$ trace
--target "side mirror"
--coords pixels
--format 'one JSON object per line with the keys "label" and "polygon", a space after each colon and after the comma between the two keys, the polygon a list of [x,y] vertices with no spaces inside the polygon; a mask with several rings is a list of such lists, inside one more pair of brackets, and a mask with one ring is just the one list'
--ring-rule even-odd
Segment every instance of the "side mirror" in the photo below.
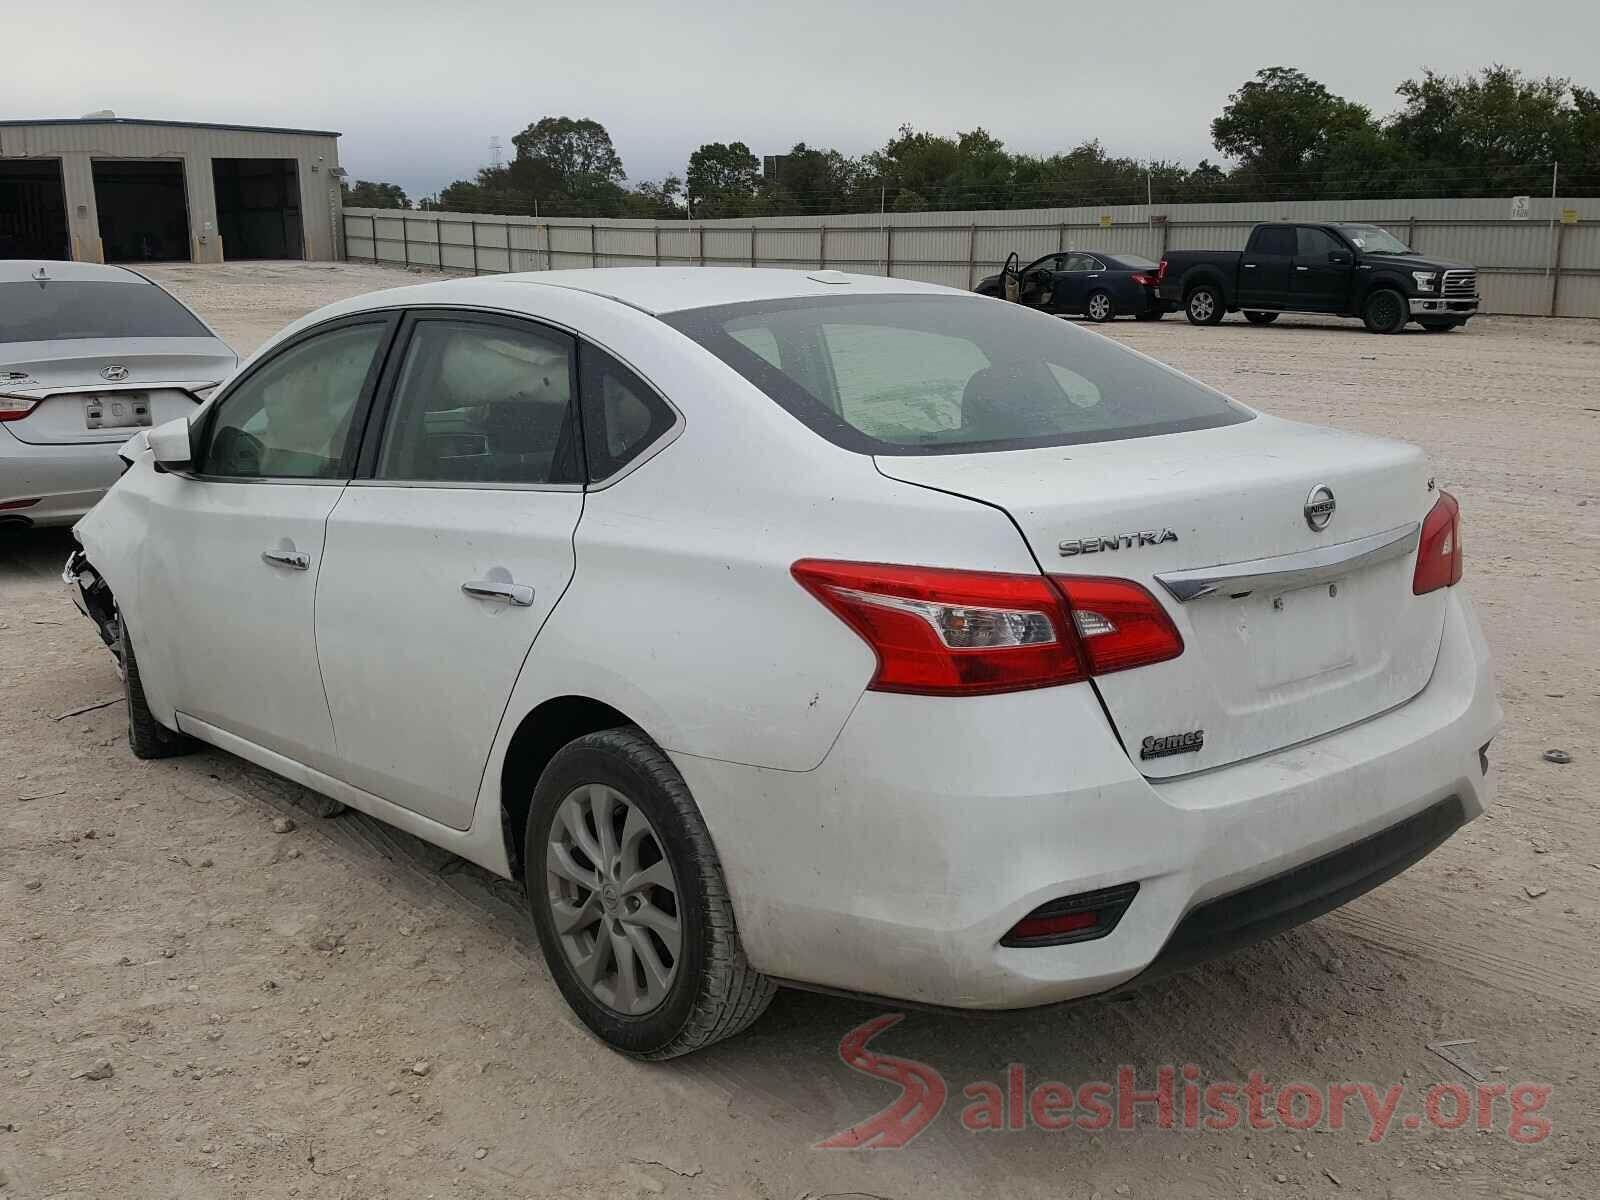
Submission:
{"label": "side mirror", "polygon": [[145,435],[153,456],[156,470],[161,472],[187,470],[191,465],[193,456],[189,418],[180,417],[153,428]]}
{"label": "side mirror", "polygon": [[1330,264],[1339,265],[1350,265],[1353,261],[1352,255],[1346,251],[1335,250],[1328,253],[1328,260]]}

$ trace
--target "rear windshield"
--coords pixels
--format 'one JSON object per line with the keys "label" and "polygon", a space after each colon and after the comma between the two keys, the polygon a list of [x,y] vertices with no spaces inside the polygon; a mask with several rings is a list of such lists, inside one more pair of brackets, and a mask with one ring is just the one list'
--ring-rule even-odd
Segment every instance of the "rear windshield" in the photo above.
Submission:
{"label": "rear windshield", "polygon": [[1125,266],[1141,270],[1152,269],[1158,269],[1159,263],[1137,255],[1119,253],[1114,256],[1115,261]]}
{"label": "rear windshield", "polygon": [[940,454],[1099,442],[1207,428],[1249,420],[1253,414],[1210,389],[1105,337],[1014,305],[988,298],[877,295],[747,303],[671,313],[661,318],[712,352],[813,430],[844,448],[868,454]]}
{"label": "rear windshield", "polygon": [[0,343],[105,338],[176,337],[210,337],[208,330],[180,303],[160,288],[144,282],[32,281],[0,284]]}

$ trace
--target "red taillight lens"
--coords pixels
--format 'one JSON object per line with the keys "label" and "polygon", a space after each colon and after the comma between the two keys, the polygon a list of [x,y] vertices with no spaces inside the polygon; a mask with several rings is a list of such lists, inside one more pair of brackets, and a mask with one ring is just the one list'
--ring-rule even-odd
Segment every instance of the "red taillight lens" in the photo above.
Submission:
{"label": "red taillight lens", "polygon": [[27,416],[40,401],[34,398],[18,396],[0,395],[0,421],[8,421],[19,420]]}
{"label": "red taillight lens", "polygon": [[793,576],[874,648],[880,662],[869,688],[882,691],[951,695],[991,694],[1074,682],[1085,677],[1068,621],[1058,596],[1043,575],[1018,575],[881,564],[801,560],[791,567]]}
{"label": "red taillight lens", "polygon": [[1422,524],[1413,585],[1413,594],[1420,595],[1456,584],[1462,578],[1463,566],[1459,504],[1453,495],[1441,490],[1437,501]]}
{"label": "red taillight lens", "polygon": [[1169,658],[1182,652],[1182,641],[1166,612],[1148,591],[1130,581],[964,571],[886,564],[801,560],[791,567],[795,579],[860,635],[877,654],[879,665],[868,687],[873,690],[933,695],[978,695],[1016,691],[1081,681],[1092,673],[1107,673]]}
{"label": "red taillight lens", "polygon": [[1054,576],[1054,581],[1067,599],[1082,652],[1092,675],[1102,675],[1163,661],[1180,656],[1185,644],[1167,612],[1149,591],[1133,581],[1112,578]]}
{"label": "red taillight lens", "polygon": [[1168,264],[1167,260],[1163,259],[1159,262],[1156,280],[1158,284],[1164,280],[1168,268]]}
{"label": "red taillight lens", "polygon": [[1131,281],[1136,284],[1144,286],[1154,286],[1158,281],[1158,277],[1143,273],[1136,273],[1131,276]]}

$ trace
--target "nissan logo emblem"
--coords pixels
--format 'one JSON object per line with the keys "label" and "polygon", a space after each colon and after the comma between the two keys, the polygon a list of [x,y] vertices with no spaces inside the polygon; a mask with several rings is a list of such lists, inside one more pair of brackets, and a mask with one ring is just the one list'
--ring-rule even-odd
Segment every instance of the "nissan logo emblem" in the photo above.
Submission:
{"label": "nissan logo emblem", "polygon": [[1336,502],[1333,491],[1326,484],[1319,484],[1310,491],[1304,506],[1303,513],[1306,523],[1312,531],[1319,532],[1329,524],[1336,508]]}
{"label": "nissan logo emblem", "polygon": [[100,373],[105,380],[112,382],[119,382],[127,379],[130,371],[125,365],[113,364],[103,368]]}

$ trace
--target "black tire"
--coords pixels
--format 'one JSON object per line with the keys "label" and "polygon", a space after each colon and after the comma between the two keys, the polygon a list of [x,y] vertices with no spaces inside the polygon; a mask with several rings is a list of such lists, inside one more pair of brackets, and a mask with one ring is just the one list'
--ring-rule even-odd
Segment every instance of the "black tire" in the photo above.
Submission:
{"label": "black tire", "polygon": [[140,759],[156,759],[180,756],[193,752],[198,746],[194,740],[161,724],[151,713],[141,683],[137,661],[128,635],[127,622],[122,620],[119,626],[118,658],[123,679],[128,720],[128,740],[133,754]]}
{"label": "black tire", "polygon": [[1276,312],[1247,311],[1243,314],[1247,321],[1253,325],[1264,326],[1269,325],[1275,321],[1280,314]]}
{"label": "black tire", "polygon": [[[525,887],[547,965],[566,1001],[587,1027],[611,1047],[636,1058],[658,1060],[686,1054],[743,1031],[763,1013],[777,990],[775,984],[750,966],[743,951],[717,853],[687,786],[667,756],[638,728],[624,727],[589,734],[566,745],[553,758],[536,784],[525,833]],[[600,784],[618,792],[645,817],[672,873],[682,944],[664,999],[647,1012],[630,1016],[602,1002],[579,977],[556,930],[546,866],[553,826],[563,803],[588,784]]]}
{"label": "black tire", "polygon": [[1135,314],[1135,319],[1139,321],[1146,322],[1159,321],[1166,315],[1166,311],[1162,308],[1157,310],[1142,312]]}
{"label": "black tire", "polygon": [[1104,323],[1113,320],[1117,315],[1117,307],[1114,298],[1105,289],[1096,289],[1086,297],[1084,312],[1087,319],[1096,323]]}
{"label": "black tire", "polygon": [[1424,331],[1430,333],[1447,333],[1452,331],[1457,328],[1459,323],[1455,321],[1447,321],[1443,322],[1422,322],[1421,324]]}
{"label": "black tire", "polygon": [[1221,322],[1226,312],[1224,298],[1219,288],[1212,284],[1207,283],[1198,285],[1189,292],[1185,298],[1185,314],[1190,323],[1196,325],[1215,325]]}
{"label": "black tire", "polygon": [[1362,306],[1362,317],[1367,329],[1373,333],[1394,334],[1403,330],[1409,318],[1408,302],[1401,293],[1391,288],[1380,287],[1370,292]]}

